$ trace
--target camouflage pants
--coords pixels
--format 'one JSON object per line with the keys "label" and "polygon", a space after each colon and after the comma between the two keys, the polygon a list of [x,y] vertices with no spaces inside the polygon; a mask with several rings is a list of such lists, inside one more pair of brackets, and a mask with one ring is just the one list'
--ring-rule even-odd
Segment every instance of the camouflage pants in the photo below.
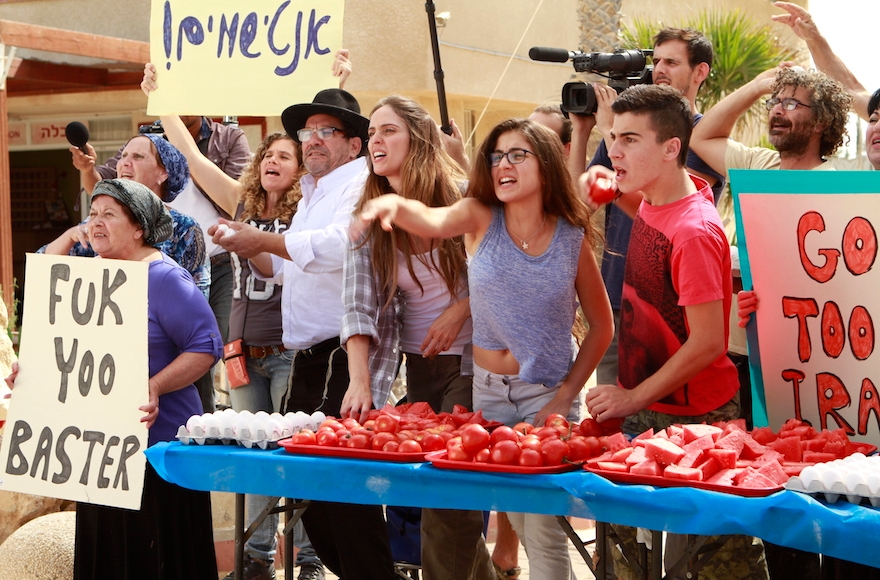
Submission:
{"label": "camouflage pants", "polygon": [[[720,580],[765,580],[769,578],[763,545],[760,539],[744,536],[731,536],[697,573],[693,578]],[[647,410],[626,418],[622,426],[624,433],[636,435],[652,428],[657,431],[674,424],[712,423],[718,421],[727,421],[741,417],[738,392],[728,403],[704,415],[696,416],[675,416]],[[666,552],[665,563],[669,569],[679,560],[687,545],[687,536],[676,534],[666,534]],[[616,577],[626,580],[634,580],[638,577],[636,571],[626,561],[617,547],[610,546]],[[637,553],[636,528],[612,525],[613,530],[631,553]],[[704,545],[712,544],[718,541],[719,536],[709,536]],[[685,571],[676,578],[691,580]],[[648,551],[648,571],[651,566],[652,552]]]}

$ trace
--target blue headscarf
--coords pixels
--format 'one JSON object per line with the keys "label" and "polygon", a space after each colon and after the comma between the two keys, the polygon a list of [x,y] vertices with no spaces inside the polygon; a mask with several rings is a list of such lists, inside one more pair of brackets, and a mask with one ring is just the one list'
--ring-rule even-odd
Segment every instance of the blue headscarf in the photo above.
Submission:
{"label": "blue headscarf", "polygon": [[158,153],[161,163],[168,175],[166,197],[162,200],[168,203],[172,202],[182,191],[185,187],[190,177],[187,161],[182,153],[161,135],[157,134],[144,134],[138,136],[144,136],[150,139],[153,143]]}

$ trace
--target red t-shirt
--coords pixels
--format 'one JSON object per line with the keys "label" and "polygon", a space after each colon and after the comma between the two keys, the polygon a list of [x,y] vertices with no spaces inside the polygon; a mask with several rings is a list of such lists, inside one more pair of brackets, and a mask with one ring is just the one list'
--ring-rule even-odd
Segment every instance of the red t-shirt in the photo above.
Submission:
{"label": "red t-shirt", "polygon": [[[677,352],[688,337],[688,327],[684,307],[723,299],[723,312],[728,314],[731,306],[732,284],[729,247],[720,218],[714,205],[712,192],[705,180],[691,176],[699,191],[670,204],[655,206],[643,202],[635,218],[627,258],[622,298],[619,337],[619,384],[625,388],[633,388],[655,373]],[[665,414],[691,416],[705,414],[728,402],[738,389],[738,373],[725,353],[673,393],[647,408]],[[724,315],[724,345],[728,338],[728,316]]]}

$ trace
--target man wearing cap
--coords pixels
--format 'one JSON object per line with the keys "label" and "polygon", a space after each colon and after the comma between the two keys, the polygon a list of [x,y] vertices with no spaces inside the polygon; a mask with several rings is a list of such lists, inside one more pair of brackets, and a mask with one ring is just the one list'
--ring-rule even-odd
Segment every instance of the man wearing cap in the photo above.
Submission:
{"label": "man wearing cap", "polygon": [[[342,301],[342,272],[344,256],[348,246],[348,227],[355,204],[361,194],[368,171],[365,160],[360,156],[366,140],[369,120],[361,115],[359,104],[352,95],[342,89],[328,89],[318,93],[312,103],[293,105],[282,113],[284,129],[301,144],[304,164],[308,172],[301,180],[302,197],[289,229],[282,234],[265,232],[247,224],[222,220],[233,233],[218,232],[216,226],[208,230],[216,243],[250,261],[256,275],[268,278],[283,276],[282,318],[284,347],[295,351],[292,374],[285,405],[287,411],[321,412],[338,417],[343,397],[349,383],[347,355],[340,345],[339,334],[344,311]],[[372,580],[392,579],[394,574],[387,529],[381,507],[313,501],[303,515],[303,522],[317,552],[324,564],[341,578]]]}

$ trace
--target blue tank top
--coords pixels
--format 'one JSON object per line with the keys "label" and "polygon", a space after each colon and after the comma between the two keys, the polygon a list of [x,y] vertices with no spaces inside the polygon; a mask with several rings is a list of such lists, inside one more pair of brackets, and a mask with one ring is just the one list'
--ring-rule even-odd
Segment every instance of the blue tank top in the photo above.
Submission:
{"label": "blue tank top", "polygon": [[468,267],[474,345],[487,350],[509,349],[520,366],[519,378],[529,383],[555,386],[567,375],[573,359],[571,332],[577,306],[575,282],[584,231],[560,217],[548,249],[540,257],[524,254],[506,231],[503,208],[493,206],[491,223]]}

